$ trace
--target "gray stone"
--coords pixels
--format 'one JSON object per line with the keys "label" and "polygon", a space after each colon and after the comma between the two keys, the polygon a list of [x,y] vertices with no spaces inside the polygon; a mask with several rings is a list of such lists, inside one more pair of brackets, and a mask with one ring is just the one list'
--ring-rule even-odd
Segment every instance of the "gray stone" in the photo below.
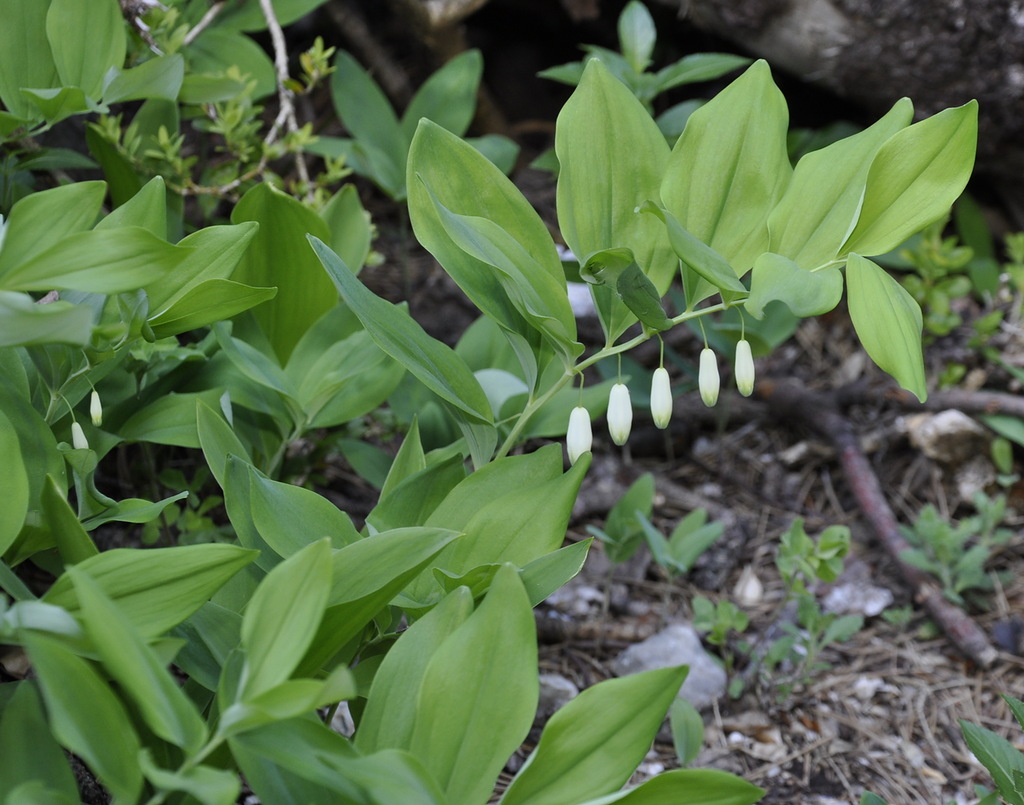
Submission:
{"label": "gray stone", "polygon": [[539,676],[540,687],[537,717],[544,719],[549,718],[555,712],[579,694],[579,690],[573,682],[565,677],[558,674],[545,673]]}
{"label": "gray stone", "polygon": [[621,676],[648,670],[686,664],[691,668],[679,694],[699,710],[707,709],[726,692],[727,678],[724,670],[703,648],[697,632],[688,624],[672,624],[648,639],[629,647],[612,662],[612,669]]}

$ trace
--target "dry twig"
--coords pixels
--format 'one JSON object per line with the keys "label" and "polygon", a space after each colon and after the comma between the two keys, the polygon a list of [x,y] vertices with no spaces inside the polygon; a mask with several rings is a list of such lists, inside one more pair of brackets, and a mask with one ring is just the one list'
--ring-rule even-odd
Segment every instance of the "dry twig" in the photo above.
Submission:
{"label": "dry twig", "polygon": [[901,555],[911,547],[901,533],[893,512],[886,500],[876,476],[861,449],[851,423],[840,413],[834,396],[811,391],[795,381],[781,383],[762,381],[757,388],[758,396],[767,401],[775,414],[785,419],[805,423],[827,438],[839,451],[841,463],[856,499],[879,539],[897,565],[904,580],[913,591],[917,602],[922,604],[955,646],[967,657],[982,667],[989,667],[998,655],[978,625],[960,609],[947,600],[930,575],[904,562]]}

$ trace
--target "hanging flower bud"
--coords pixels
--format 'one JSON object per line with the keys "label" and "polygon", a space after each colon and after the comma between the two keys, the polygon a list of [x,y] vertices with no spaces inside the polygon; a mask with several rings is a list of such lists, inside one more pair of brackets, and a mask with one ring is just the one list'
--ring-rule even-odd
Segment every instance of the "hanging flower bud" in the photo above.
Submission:
{"label": "hanging flower bud", "polygon": [[667,427],[671,418],[673,407],[671,387],[668,372],[664,367],[660,367],[653,373],[650,398],[651,402],[651,414],[657,428],[662,429]]}
{"label": "hanging flower bud", "polygon": [[585,407],[577,406],[572,410],[567,431],[567,448],[570,464],[574,465],[583,453],[589,452],[592,447],[592,433],[590,415]]}
{"label": "hanging flower bud", "polygon": [[102,416],[103,414],[101,401],[97,391],[93,390],[91,394],[90,403],[90,413],[92,424],[96,427],[100,427],[102,424]]}
{"label": "hanging flower bud", "polygon": [[614,443],[620,446],[624,445],[628,438],[630,432],[632,419],[632,409],[628,387],[621,383],[615,383],[611,389],[607,413],[608,426],[610,435]]}
{"label": "hanging flower bud", "polygon": [[738,390],[744,396],[750,396],[753,390],[755,378],[755,369],[749,342],[744,339],[738,342],[736,348],[734,374]]}
{"label": "hanging flower bud", "polygon": [[75,449],[89,449],[89,443],[80,424],[75,420],[71,425],[72,444]]}
{"label": "hanging flower bud", "polygon": [[701,351],[699,367],[698,382],[701,397],[706,406],[711,407],[715,405],[718,399],[720,386],[720,380],[716,356],[710,348],[706,347]]}

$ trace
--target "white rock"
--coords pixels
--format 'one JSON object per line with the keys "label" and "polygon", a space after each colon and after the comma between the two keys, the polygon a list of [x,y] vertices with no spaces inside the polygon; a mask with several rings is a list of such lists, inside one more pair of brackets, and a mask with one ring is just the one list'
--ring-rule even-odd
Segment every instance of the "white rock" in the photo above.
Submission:
{"label": "white rock", "polygon": [[540,689],[538,707],[538,717],[547,718],[579,694],[579,690],[573,682],[565,677],[558,674],[545,673],[539,676]]}
{"label": "white rock", "polygon": [[987,451],[990,436],[987,430],[965,414],[955,409],[950,409],[934,414],[923,414],[907,417],[906,422],[911,443],[929,457],[943,464],[955,464]]}
{"label": "white rock", "polygon": [[613,661],[612,668],[618,675],[622,676],[648,670],[686,664],[690,667],[690,671],[678,694],[699,710],[710,708],[713,702],[725,695],[727,682],[725,671],[703,648],[697,632],[689,625],[678,623],[670,625],[655,635],[628,648]]}

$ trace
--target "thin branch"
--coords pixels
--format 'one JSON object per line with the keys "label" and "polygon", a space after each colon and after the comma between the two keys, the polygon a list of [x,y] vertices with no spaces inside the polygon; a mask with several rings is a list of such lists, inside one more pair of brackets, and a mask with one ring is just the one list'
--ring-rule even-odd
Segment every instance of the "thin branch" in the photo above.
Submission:
{"label": "thin branch", "polygon": [[[273,143],[277,136],[283,121],[291,133],[299,130],[293,102],[293,92],[286,86],[289,78],[288,67],[288,53],[283,30],[276,16],[271,0],[260,0],[260,5],[270,33],[274,51],[274,60],[280,109],[277,119],[263,142],[268,146]],[[309,195],[310,179],[304,156],[300,148],[295,155],[296,168],[301,182],[306,186]]]}
{"label": "thin branch", "polygon": [[[910,410],[923,410],[938,411],[954,408],[967,414],[984,415],[993,415],[1000,414],[1024,418],[1024,397],[1004,392],[956,389],[932,392],[923,404],[914,395],[901,388],[892,387],[883,392],[885,398],[893,401]],[[865,383],[855,383],[838,391],[838,401],[844,405],[852,403],[878,399],[878,393],[870,389]]]}
{"label": "thin branch", "polygon": [[900,531],[895,515],[886,500],[878,479],[861,449],[851,423],[840,413],[834,396],[814,392],[793,381],[782,383],[763,381],[757,385],[757,394],[767,401],[775,414],[789,421],[799,421],[811,427],[836,447],[848,481],[860,507],[889,555],[895,562],[905,582],[912,589],[916,601],[924,607],[958,650],[981,667],[989,667],[998,655],[979,626],[963,611],[947,600],[931,576],[904,561],[902,557],[911,547]]}
{"label": "thin branch", "polygon": [[217,0],[195,26],[187,32],[183,40],[183,46],[187,46],[193,42],[214,20],[219,14],[225,5],[227,0]]}

